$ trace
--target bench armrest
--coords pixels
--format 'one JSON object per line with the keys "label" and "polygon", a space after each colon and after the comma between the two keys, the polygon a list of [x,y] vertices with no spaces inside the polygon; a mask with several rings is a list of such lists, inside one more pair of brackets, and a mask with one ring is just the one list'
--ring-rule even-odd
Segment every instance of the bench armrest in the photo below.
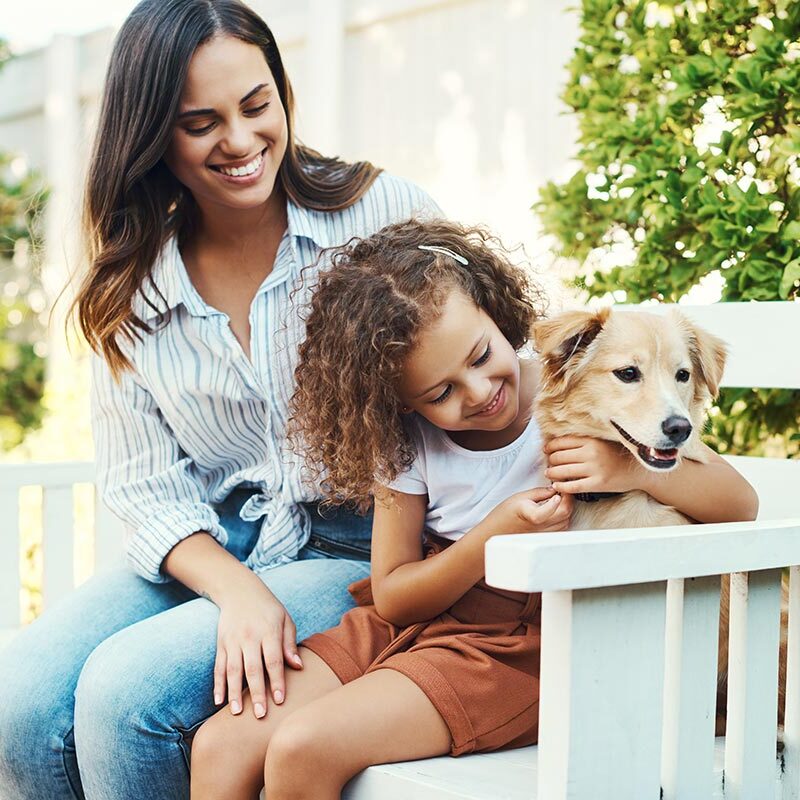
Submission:
{"label": "bench armrest", "polygon": [[800,564],[800,517],[787,519],[715,524],[531,534],[502,535],[491,538],[486,546],[486,580],[490,585],[509,590],[531,592],[569,590],[635,584],[674,579],[778,568]]}

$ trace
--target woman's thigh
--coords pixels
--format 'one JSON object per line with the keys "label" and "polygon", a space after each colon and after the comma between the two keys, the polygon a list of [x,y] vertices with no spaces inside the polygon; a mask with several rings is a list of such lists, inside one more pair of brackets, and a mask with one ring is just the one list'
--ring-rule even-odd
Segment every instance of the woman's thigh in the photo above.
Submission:
{"label": "woman's thigh", "polygon": [[73,725],[74,694],[80,673],[88,657],[101,642],[131,624],[174,607],[195,595],[178,584],[153,585],[124,568],[90,580],[16,635],[0,652],[0,794],[22,798],[49,796],[55,798],[72,795],[69,785],[80,791],[74,752]]}
{"label": "woman's thigh", "polygon": [[[197,598],[119,631],[97,647],[89,657],[81,675],[76,694],[75,735],[80,770],[87,798],[135,796],[140,798],[184,796],[188,783],[189,734],[217,710],[213,702],[213,670],[219,609],[207,599]],[[332,559],[311,559],[293,562],[263,572],[258,575],[285,605],[303,637],[334,624],[353,603],[345,587],[367,574],[368,564]],[[151,794],[160,785],[161,794]]]}

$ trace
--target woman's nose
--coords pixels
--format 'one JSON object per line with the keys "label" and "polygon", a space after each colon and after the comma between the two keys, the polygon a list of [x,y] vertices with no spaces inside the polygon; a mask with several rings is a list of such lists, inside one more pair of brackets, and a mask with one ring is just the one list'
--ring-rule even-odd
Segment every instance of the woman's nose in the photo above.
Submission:
{"label": "woman's nose", "polygon": [[220,147],[227,153],[234,156],[245,156],[250,154],[251,149],[252,135],[248,127],[245,123],[237,121],[228,125],[225,130],[225,134],[220,143]]}

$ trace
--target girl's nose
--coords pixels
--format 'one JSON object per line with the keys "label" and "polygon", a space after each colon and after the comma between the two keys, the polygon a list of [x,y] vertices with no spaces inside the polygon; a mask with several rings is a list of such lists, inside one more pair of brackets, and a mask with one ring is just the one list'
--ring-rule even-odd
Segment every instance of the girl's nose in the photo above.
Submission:
{"label": "girl's nose", "polygon": [[491,380],[487,377],[474,376],[467,385],[466,390],[466,398],[472,408],[479,410],[492,401],[492,385]]}

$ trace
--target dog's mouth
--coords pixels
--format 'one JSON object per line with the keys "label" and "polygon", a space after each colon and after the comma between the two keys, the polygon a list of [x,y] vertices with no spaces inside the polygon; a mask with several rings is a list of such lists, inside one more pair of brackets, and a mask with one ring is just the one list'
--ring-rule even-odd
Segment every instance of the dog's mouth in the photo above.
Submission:
{"label": "dog's mouth", "polygon": [[677,464],[678,454],[678,448],[664,449],[659,449],[642,444],[635,439],[613,420],[609,420],[615,429],[631,444],[635,447],[638,457],[648,466],[655,469],[668,470],[672,468]]}

